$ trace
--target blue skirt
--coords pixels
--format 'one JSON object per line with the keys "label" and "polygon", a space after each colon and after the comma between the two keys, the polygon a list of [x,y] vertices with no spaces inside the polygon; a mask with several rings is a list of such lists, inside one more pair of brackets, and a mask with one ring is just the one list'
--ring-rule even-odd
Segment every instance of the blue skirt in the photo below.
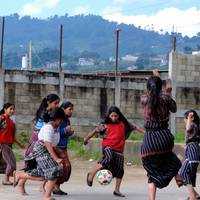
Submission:
{"label": "blue skirt", "polygon": [[184,182],[185,185],[190,184],[194,187],[196,186],[196,179],[197,169],[199,164],[200,158],[200,147],[198,143],[189,143],[186,148],[185,153],[185,159],[179,172],[179,174],[182,178]]}

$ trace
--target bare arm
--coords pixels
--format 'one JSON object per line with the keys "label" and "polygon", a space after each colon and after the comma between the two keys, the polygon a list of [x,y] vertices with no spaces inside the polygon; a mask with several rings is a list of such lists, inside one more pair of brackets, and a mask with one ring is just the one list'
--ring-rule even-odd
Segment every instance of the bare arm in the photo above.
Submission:
{"label": "bare arm", "polygon": [[90,138],[91,138],[97,133],[95,128],[94,130],[87,135],[84,139],[84,145],[87,145]]}
{"label": "bare arm", "polygon": [[145,129],[141,127],[136,127],[136,129],[135,130],[140,133],[143,134],[145,133]]}
{"label": "bare arm", "polygon": [[49,142],[45,142],[45,145],[47,149],[54,161],[58,162],[56,163],[61,163],[62,161],[63,160],[59,158],[56,154],[53,148],[51,143]]}
{"label": "bare arm", "polygon": [[25,146],[15,137],[14,141],[20,148],[25,149]]}
{"label": "bare arm", "polygon": [[194,117],[194,116],[193,112],[190,112],[188,115],[187,121],[186,124],[186,131],[192,130],[191,129],[192,124]]}

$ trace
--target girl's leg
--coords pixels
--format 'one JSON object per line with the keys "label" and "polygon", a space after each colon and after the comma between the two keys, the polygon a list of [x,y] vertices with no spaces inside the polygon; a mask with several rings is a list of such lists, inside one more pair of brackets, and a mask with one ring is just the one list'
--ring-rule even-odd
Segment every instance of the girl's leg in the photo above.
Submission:
{"label": "girl's leg", "polygon": [[47,182],[45,179],[44,181],[42,181],[41,185],[40,183],[40,187],[39,191],[43,193],[45,193],[45,186]]}
{"label": "girl's leg", "polygon": [[120,187],[122,180],[122,178],[116,178],[116,182],[115,189],[113,193],[115,195],[121,197],[125,197],[125,195],[123,195],[120,191]]}
{"label": "girl's leg", "polygon": [[51,198],[51,194],[56,183],[57,179],[53,179],[55,180],[49,180],[46,185],[47,185],[46,190],[45,194],[44,192],[43,200],[50,200]]}
{"label": "girl's leg", "polygon": [[92,171],[87,174],[87,182],[88,186],[92,186],[92,183],[95,175],[101,168],[102,170],[102,165],[101,164],[97,164],[92,170]]}
{"label": "girl's leg", "polygon": [[192,185],[190,184],[188,184],[187,187],[189,194],[189,199],[192,200],[196,200],[196,194],[194,190]]}
{"label": "girl's leg", "polygon": [[7,165],[5,174],[4,179],[2,183],[6,185],[10,185],[13,184],[9,181],[9,177],[12,176],[13,176],[13,171],[17,170],[16,169],[16,159],[12,150],[8,145],[2,145],[2,157],[4,161],[5,161]]}
{"label": "girl's leg", "polygon": [[155,200],[156,198],[156,188],[154,184],[155,183],[149,183],[148,186],[148,199],[151,200]]}
{"label": "girl's leg", "polygon": [[25,179],[37,181],[44,181],[44,178],[42,177],[36,177],[32,176],[27,173],[22,171],[18,171],[18,173],[17,171],[15,176],[16,178],[16,182],[18,180],[19,181],[21,179]]}
{"label": "girl's leg", "polygon": [[193,189],[195,193],[196,198],[199,197],[200,198],[199,192],[198,194],[197,192],[193,187]]}
{"label": "girl's leg", "polygon": [[27,180],[28,179],[20,179],[18,182],[17,186],[22,196],[23,195],[28,195],[28,194],[25,189],[25,184]]}
{"label": "girl's leg", "polygon": [[27,173],[22,171],[17,171],[19,172],[14,171],[13,173],[14,179],[14,186],[17,186],[19,190],[22,195],[28,195],[25,190],[25,184],[27,180],[27,179],[32,180],[38,181],[42,181],[45,179],[42,177],[35,177],[31,176]]}

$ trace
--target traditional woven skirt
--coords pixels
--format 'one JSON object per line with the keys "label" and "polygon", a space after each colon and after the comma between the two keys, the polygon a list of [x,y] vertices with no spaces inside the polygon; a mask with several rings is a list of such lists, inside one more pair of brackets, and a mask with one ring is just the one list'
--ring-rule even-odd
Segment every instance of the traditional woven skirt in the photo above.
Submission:
{"label": "traditional woven skirt", "polygon": [[31,176],[40,177],[44,177],[46,181],[47,180],[53,180],[53,179],[61,177],[63,172],[63,165],[59,164],[53,160],[50,154],[44,145],[40,144],[37,141],[33,149],[33,159],[34,157],[37,163],[37,168],[33,169],[30,173]]}
{"label": "traditional woven skirt", "polygon": [[27,149],[25,153],[25,159],[28,159],[29,155],[33,152],[33,149],[35,144],[38,140],[38,134],[40,130],[40,129],[35,128],[34,127],[33,132],[29,141],[29,144]]}
{"label": "traditional woven skirt", "polygon": [[147,172],[148,179],[148,183],[154,183],[157,188],[162,188],[167,186],[175,175],[177,175],[179,170],[181,166],[181,162],[178,158],[172,151],[174,144],[174,138],[170,131],[170,130],[162,128],[158,123],[154,122],[155,123],[149,123],[145,125],[146,131],[144,137],[143,143],[141,147],[141,154],[143,166],[144,168]]}
{"label": "traditional woven skirt", "polygon": [[71,173],[71,165],[68,154],[67,149],[55,148],[55,151],[58,157],[63,159],[63,172],[62,176],[58,178],[57,183],[58,184],[63,184],[63,183],[68,181],[70,177]]}
{"label": "traditional woven skirt", "polygon": [[102,165],[102,169],[107,169],[111,171],[113,176],[114,177],[118,178],[122,178],[124,174],[124,157],[122,153],[119,153],[115,151],[110,147],[104,147],[103,150],[103,156],[101,160],[98,163]]}
{"label": "traditional woven skirt", "polygon": [[196,186],[196,178],[197,170],[200,160],[200,147],[198,143],[189,143],[186,148],[185,153],[185,159],[179,172],[179,174],[182,178],[184,182],[185,185],[190,184],[194,187]]}

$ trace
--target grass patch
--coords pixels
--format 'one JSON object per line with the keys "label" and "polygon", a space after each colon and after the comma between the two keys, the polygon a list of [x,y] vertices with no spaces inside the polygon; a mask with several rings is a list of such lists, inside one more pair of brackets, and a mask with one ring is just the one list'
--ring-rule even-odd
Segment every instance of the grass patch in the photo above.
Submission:
{"label": "grass patch", "polygon": [[83,139],[82,139],[78,137],[74,137],[70,138],[68,145],[68,149],[72,151],[73,152],[72,154],[72,158],[76,158],[89,159],[97,160],[101,158],[101,154],[97,152],[92,152],[88,151],[83,143]]}
{"label": "grass patch", "polygon": [[[30,136],[28,133],[22,132],[18,134],[17,133],[17,138],[20,142],[26,146],[27,146]],[[20,149],[20,148],[15,142],[13,145],[13,149]]]}
{"label": "grass patch", "polygon": [[129,136],[128,140],[137,141],[142,141],[144,136],[141,134],[136,134],[134,133]]}
{"label": "grass patch", "polygon": [[[184,132],[180,132],[176,133],[175,137],[175,141],[173,142],[178,143],[184,143],[185,141],[185,136]],[[144,136],[140,134],[131,134],[128,139],[128,140],[137,141],[142,141]]]}
{"label": "grass patch", "polygon": [[177,134],[176,132],[175,139],[175,143],[185,143],[185,136],[184,132],[178,132]]}

